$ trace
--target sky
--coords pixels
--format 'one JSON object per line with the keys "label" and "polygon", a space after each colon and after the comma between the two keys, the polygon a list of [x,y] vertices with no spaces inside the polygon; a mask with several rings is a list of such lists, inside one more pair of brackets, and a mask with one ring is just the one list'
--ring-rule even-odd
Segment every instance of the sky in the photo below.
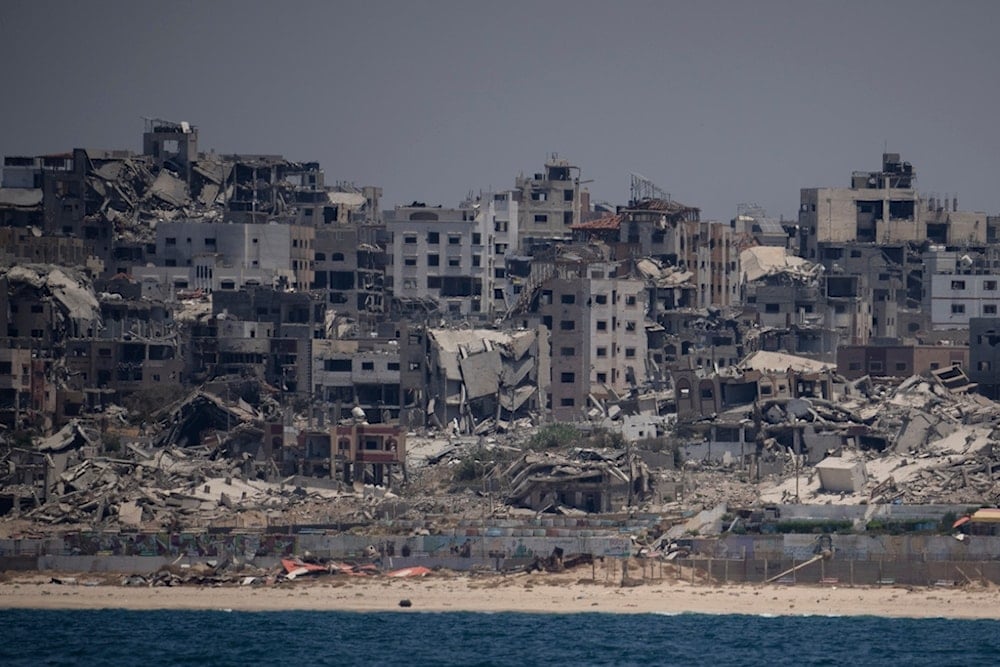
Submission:
{"label": "sky", "polygon": [[958,197],[960,208],[1000,215],[1000,136],[996,121],[1000,104],[1000,1],[776,1],[408,0],[172,1],[4,1],[0,6],[0,77],[5,91],[0,109],[0,155],[38,155],[79,147],[140,149],[145,116],[187,121],[199,127],[199,148],[225,153],[265,153],[321,163],[328,181],[382,186],[384,207],[416,201],[454,206],[470,192],[510,189],[517,175],[537,173],[553,152],[578,167],[594,202],[627,203],[630,173],[642,174],[684,204],[701,207],[703,219],[730,220],[739,203],[758,203],[775,217],[795,218],[801,187],[847,187],[852,170],[879,170],[884,149],[913,164],[921,192]]}

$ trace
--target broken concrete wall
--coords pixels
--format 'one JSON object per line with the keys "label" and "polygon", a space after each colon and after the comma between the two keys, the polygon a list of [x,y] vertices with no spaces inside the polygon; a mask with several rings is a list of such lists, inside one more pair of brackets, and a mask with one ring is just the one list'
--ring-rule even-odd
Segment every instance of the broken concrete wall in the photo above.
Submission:
{"label": "broken concrete wall", "polygon": [[845,436],[839,432],[818,431],[813,425],[809,425],[802,430],[801,442],[806,464],[813,465],[823,460],[829,452],[841,448],[844,444]]}

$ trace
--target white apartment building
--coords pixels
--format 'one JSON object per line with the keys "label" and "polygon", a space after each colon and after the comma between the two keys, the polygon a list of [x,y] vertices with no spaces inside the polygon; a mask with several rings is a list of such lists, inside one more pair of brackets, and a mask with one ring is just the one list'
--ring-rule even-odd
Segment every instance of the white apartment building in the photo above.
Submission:
{"label": "white apartment building", "polygon": [[590,396],[601,399],[626,392],[631,386],[640,385],[646,380],[647,340],[645,325],[647,292],[645,283],[639,280],[615,277],[615,264],[611,262],[579,263],[558,262],[556,276],[545,283],[540,293],[538,311],[543,323],[551,332],[551,383],[547,404],[556,420],[576,420],[588,409]]}
{"label": "white apartment building", "polygon": [[157,225],[155,253],[146,255],[150,262],[144,267],[137,267],[132,271],[135,278],[152,289],[159,289],[168,294],[181,290],[202,289],[208,291],[257,286],[267,286],[308,289],[313,279],[313,253],[315,230],[306,226],[279,224],[256,224],[186,221],[161,223]]}
{"label": "white apartment building", "polygon": [[488,318],[503,311],[504,289],[506,282],[504,258],[517,236],[517,205],[510,192],[483,195],[476,199],[464,202],[457,208],[417,206],[402,206],[395,209],[386,224],[392,236],[392,287],[395,298],[402,302],[428,299],[436,301],[440,310],[455,316],[482,314]]}
{"label": "white apartment building", "polygon": [[978,254],[933,249],[925,255],[925,307],[930,315],[932,330],[967,329],[972,318],[996,318],[1000,309],[1000,266],[996,266],[997,260],[983,257]]}

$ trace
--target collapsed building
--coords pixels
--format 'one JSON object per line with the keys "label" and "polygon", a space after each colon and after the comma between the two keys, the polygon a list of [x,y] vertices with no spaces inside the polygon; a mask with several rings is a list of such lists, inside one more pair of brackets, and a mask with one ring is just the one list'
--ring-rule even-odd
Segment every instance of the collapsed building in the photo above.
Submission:
{"label": "collapsed building", "polygon": [[548,332],[543,326],[533,330],[513,331],[458,329],[428,329],[427,334],[427,417],[440,428],[448,426],[461,433],[479,433],[494,427],[509,430],[514,421],[527,418],[541,409],[549,371]]}
{"label": "collapsed building", "polygon": [[[11,267],[0,276],[0,317],[7,336],[0,352],[0,420],[13,431],[33,425],[45,432],[76,423],[52,443],[11,447],[8,502],[54,522],[108,519],[117,507],[125,525],[164,520],[171,508],[215,518],[243,501],[226,490],[226,501],[196,486],[215,474],[265,482],[300,475],[330,480],[333,487],[394,483],[406,475],[407,429],[441,431],[456,441],[508,437],[545,422],[584,420],[620,428],[629,444],[652,439],[692,467],[748,471],[755,481],[819,465],[824,489],[869,501],[927,500],[938,491],[962,500],[993,495],[992,405],[970,392],[998,385],[990,325],[976,326],[973,380],[964,375],[972,353],[956,343],[974,315],[996,314],[996,222],[917,198],[908,165],[888,155],[881,171],[853,178],[851,192],[803,192],[806,260],[790,255],[780,242],[789,232],[753,213],[732,226],[708,221],[643,178],[634,176],[630,203],[594,220],[576,167],[554,157],[535,178],[518,178],[515,190],[471,197],[454,210],[415,204],[396,208],[383,224],[378,189],[326,183],[318,162],[292,162],[276,155],[200,154],[196,126],[151,119],[144,134],[143,153],[90,150],[6,161],[0,200],[0,255]],[[505,472],[505,499],[536,511],[616,511],[649,498],[649,478],[624,449],[610,454],[527,455]],[[111,444],[91,433],[123,419],[117,404],[146,391],[153,401],[178,390],[186,397],[160,414],[128,435],[130,462],[112,461]],[[160,494],[130,480],[170,472],[174,465],[190,471],[183,491]],[[99,486],[106,489],[70,513],[60,506]],[[103,446],[106,460],[79,461]],[[884,474],[883,455],[902,471]],[[926,455],[935,465],[913,464],[908,458]]]}
{"label": "collapsed building", "polygon": [[652,479],[646,464],[630,453],[622,450],[612,452],[575,448],[567,456],[549,452],[525,454],[509,465],[491,474],[499,483],[507,503],[541,512],[552,511],[559,513],[585,512],[590,513],[611,513],[624,511],[649,499],[652,493]]}
{"label": "collapsed building", "polygon": [[516,326],[523,327],[542,325],[551,335],[551,381],[543,405],[555,420],[576,421],[593,405],[645,385],[649,368],[648,341],[645,322],[647,292],[645,282],[631,275],[630,262],[615,261],[607,244],[595,243],[559,246],[533,257],[531,277],[520,293],[518,301],[508,315],[509,321]]}
{"label": "collapsed building", "polygon": [[152,442],[158,447],[207,447],[221,456],[245,465],[243,472],[249,478],[271,479],[292,475],[330,478],[349,485],[358,479],[376,484],[390,484],[394,475],[405,474],[406,432],[396,424],[369,424],[359,408],[353,409],[351,417],[329,422],[318,411],[316,420],[309,416],[304,422],[292,420],[287,412],[274,402],[263,401],[257,409],[237,395],[226,397],[203,391],[197,391],[188,396],[162,416],[160,434]]}
{"label": "collapsed building", "polygon": [[[742,250],[741,259],[744,280],[743,297],[745,308],[754,310],[758,326],[753,332],[755,349],[774,351],[784,351],[792,354],[833,360],[840,337],[835,328],[828,326],[827,299],[823,292],[824,267],[790,254],[783,247],[755,246]],[[839,315],[840,305],[833,305],[832,312]]]}
{"label": "collapsed building", "polygon": [[839,406],[837,400],[848,389],[843,379],[835,375],[831,364],[796,356],[758,351],[722,373],[707,373],[695,369],[675,371],[674,384],[682,460],[721,462],[754,470],[755,475],[781,471],[783,459],[773,456],[774,451],[793,451],[797,454],[809,453],[810,462],[818,462],[826,451],[842,446],[846,438],[866,431],[862,420]]}
{"label": "collapsed building", "polygon": [[73,340],[96,337],[103,328],[100,305],[88,278],[73,269],[48,265],[17,265],[0,271],[0,327],[10,351],[4,355],[10,357],[2,362],[8,379],[6,411],[8,425],[17,428],[29,423],[46,431],[60,423],[57,406],[64,397],[58,391],[66,386],[67,374],[66,360],[67,348]]}

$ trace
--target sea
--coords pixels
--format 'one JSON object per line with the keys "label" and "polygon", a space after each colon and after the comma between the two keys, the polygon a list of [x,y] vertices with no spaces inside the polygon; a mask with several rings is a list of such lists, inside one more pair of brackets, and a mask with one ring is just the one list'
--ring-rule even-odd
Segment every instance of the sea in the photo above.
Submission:
{"label": "sea", "polygon": [[315,611],[252,612],[227,611],[0,610],[0,666],[49,665],[240,666],[257,665],[408,666],[643,665],[936,665],[987,665],[1000,663],[1000,620],[892,619],[870,616],[798,616],[580,613],[562,614],[423,612],[358,613]]}

